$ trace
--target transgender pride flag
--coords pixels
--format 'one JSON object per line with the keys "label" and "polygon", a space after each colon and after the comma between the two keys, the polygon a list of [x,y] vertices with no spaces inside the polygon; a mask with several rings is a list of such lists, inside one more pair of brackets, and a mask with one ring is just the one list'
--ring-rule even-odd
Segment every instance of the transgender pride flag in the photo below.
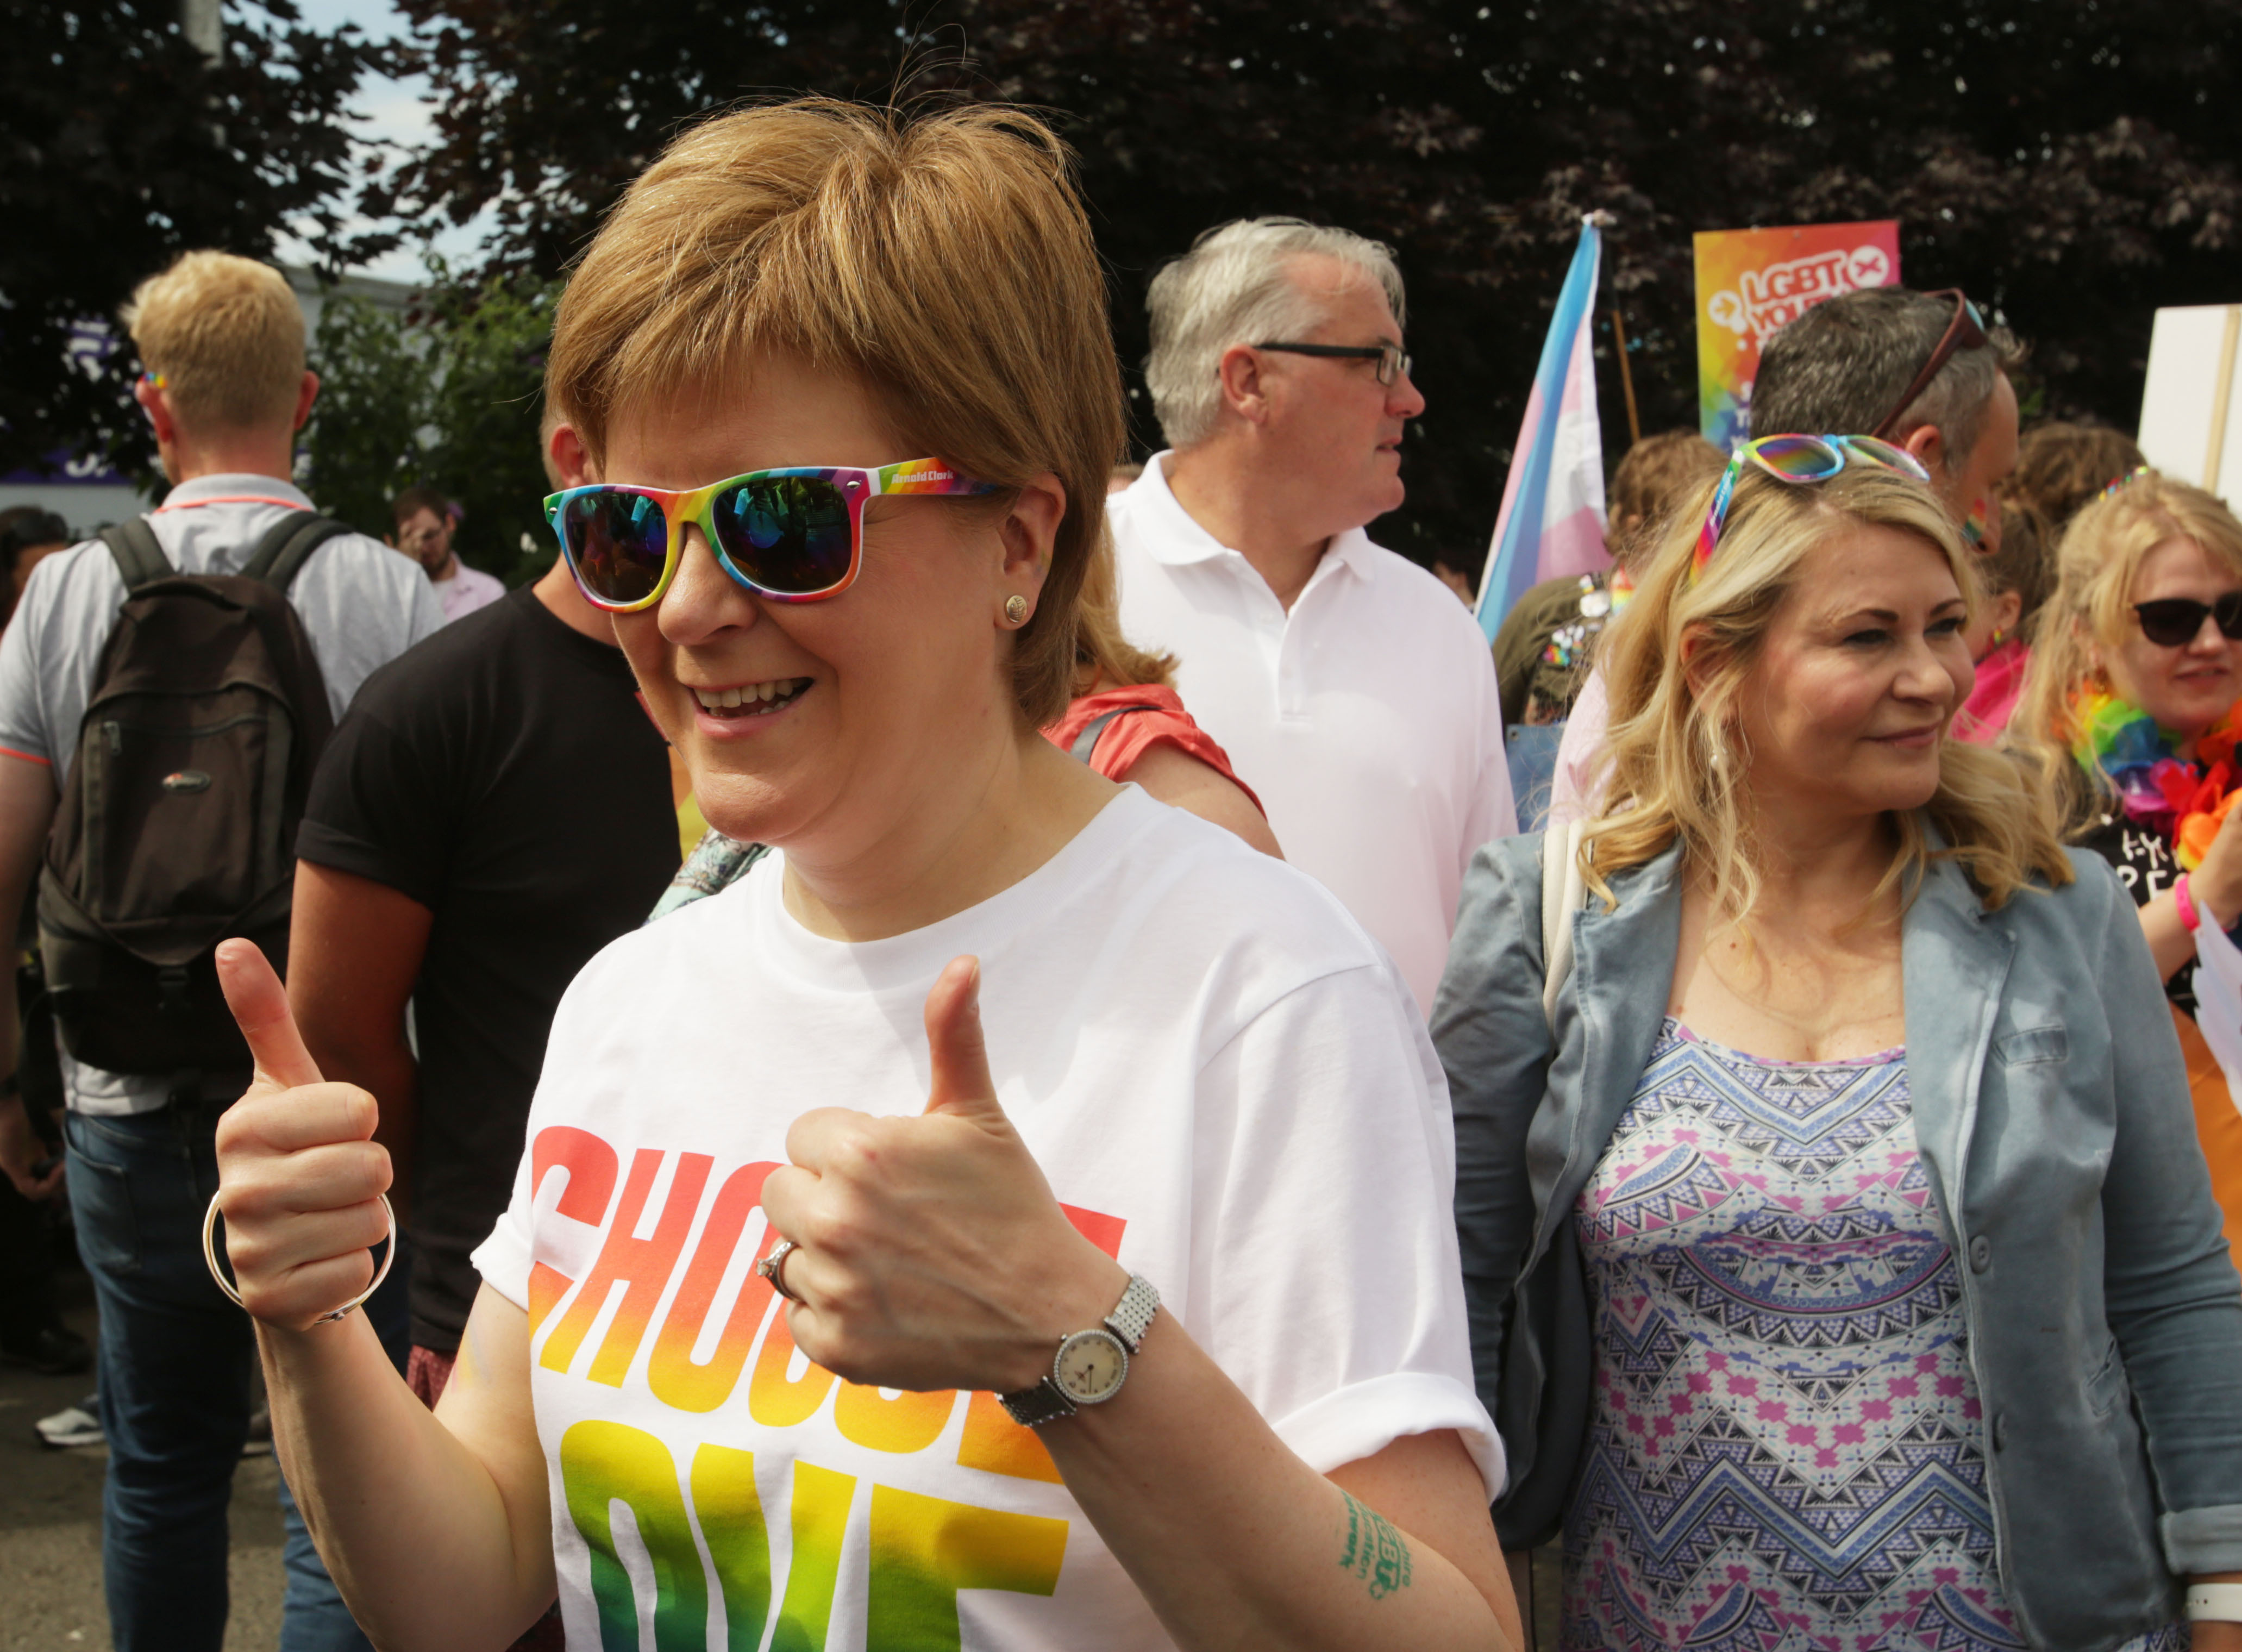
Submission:
{"label": "transgender pride flag", "polygon": [[1484,632],[1492,640],[1509,610],[1529,588],[1541,580],[1594,571],[1607,567],[1601,440],[1596,400],[1591,332],[1600,261],[1599,213],[1584,216],[1581,236],[1556,306],[1524,417],[1480,589],[1477,614]]}

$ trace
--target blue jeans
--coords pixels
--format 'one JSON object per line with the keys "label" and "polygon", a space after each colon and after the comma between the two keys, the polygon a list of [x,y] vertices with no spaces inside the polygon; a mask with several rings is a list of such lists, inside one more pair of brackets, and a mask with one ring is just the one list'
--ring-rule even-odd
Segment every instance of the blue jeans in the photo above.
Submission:
{"label": "blue jeans", "polygon": [[[215,1111],[170,1107],[122,1118],[66,1115],[67,1182],[81,1252],[96,1286],[99,1315],[98,1400],[110,1456],[104,1497],[104,1577],[114,1645],[122,1652],[220,1652],[227,1610],[227,1505],[250,1415],[255,1342],[252,1322],[209,1279],[201,1250],[200,1224],[217,1183],[214,1148]],[[287,1576],[281,1652],[355,1652],[368,1646],[327,1578],[284,1484]],[[406,1269],[402,1259],[367,1310],[400,1370],[406,1354]]]}

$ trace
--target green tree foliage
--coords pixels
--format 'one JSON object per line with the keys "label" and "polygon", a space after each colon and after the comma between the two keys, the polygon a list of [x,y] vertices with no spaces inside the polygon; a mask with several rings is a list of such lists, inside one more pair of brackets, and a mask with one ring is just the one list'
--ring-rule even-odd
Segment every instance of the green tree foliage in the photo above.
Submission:
{"label": "green tree foliage", "polygon": [[0,470],[35,465],[55,452],[106,452],[131,468],[152,463],[152,442],[128,392],[137,367],[128,346],[106,359],[68,353],[75,326],[114,315],[137,283],[185,251],[207,246],[267,258],[282,230],[328,233],[352,179],[349,140],[339,118],[369,54],[354,30],[326,36],[304,29],[290,0],[252,0],[228,9],[226,50],[214,65],[180,37],[177,0],[57,0],[7,8],[7,50],[0,57]]}
{"label": "green tree foliage", "polygon": [[548,566],[555,552],[539,504],[547,489],[539,441],[544,354],[550,338],[553,292],[549,285],[518,278],[496,278],[478,285],[452,283],[440,264],[438,283],[419,307],[399,314],[346,296],[332,299],[324,308],[313,345],[313,364],[322,375],[322,392],[306,434],[307,484],[323,508],[370,534],[386,535],[393,528],[388,502],[408,485],[432,487],[461,505],[464,514],[455,547],[464,560],[517,585]]}
{"label": "green tree foliage", "polygon": [[[1246,213],[1291,212],[1369,232],[1396,245],[1411,289],[1410,339],[1429,407],[1408,448],[1409,504],[1379,530],[1396,547],[1471,564],[1482,554],[1549,311],[1584,211],[1610,210],[1601,349],[1608,441],[1624,441],[1608,306],[1624,308],[1647,429],[1695,423],[1693,231],[1898,216],[1910,284],[1964,286],[2036,345],[2031,390],[2048,411],[2133,421],[2153,311],[2158,305],[2232,300],[2242,131],[2231,113],[2242,0],[1590,0],[1522,4],[1460,0],[766,0],[752,8],[696,0],[655,7],[596,0],[401,0],[438,91],[436,143],[386,180],[374,204],[412,218],[498,212],[497,265],[557,275],[621,188],[682,124],[739,98],[785,90],[1012,98],[1055,110],[1076,147],[1114,281],[1116,325],[1127,362],[1144,353],[1143,290],[1151,271],[1208,225]],[[1158,440],[1139,394],[1138,438]]]}
{"label": "green tree foliage", "polygon": [[434,368],[426,330],[408,326],[406,319],[357,297],[335,296],[325,303],[312,345],[311,364],[322,378],[320,392],[302,440],[304,480],[322,510],[377,538],[390,532],[389,500],[420,480],[427,468],[428,420],[433,411]]}

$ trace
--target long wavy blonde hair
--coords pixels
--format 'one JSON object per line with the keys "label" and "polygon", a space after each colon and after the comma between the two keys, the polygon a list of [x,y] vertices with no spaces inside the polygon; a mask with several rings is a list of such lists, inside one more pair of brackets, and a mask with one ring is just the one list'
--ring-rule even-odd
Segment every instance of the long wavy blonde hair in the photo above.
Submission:
{"label": "long wavy blonde hair", "polygon": [[[1710,487],[1673,520],[1621,621],[1607,630],[1601,653],[1611,707],[1602,814],[1584,830],[1582,870],[1592,889],[1614,903],[1608,879],[1653,859],[1679,839],[1690,868],[1708,880],[1715,911],[1734,921],[1749,919],[1759,897],[1763,861],[1749,784],[1750,756],[1739,728],[1742,699],[1752,685],[1764,636],[1809,552],[1833,534],[1867,525],[1912,534],[1943,554],[1966,601],[1975,603],[1977,586],[1960,534],[1928,487],[1890,473],[1851,467],[1823,485],[1784,484],[1748,467],[1738,480],[1718,549],[1701,578],[1688,577]],[[1923,809],[1896,815],[1896,852],[1876,899],[1897,884],[1910,899],[1935,855],[1961,863],[1990,910],[2035,880],[2064,885],[2074,875],[2062,848],[2012,758],[1949,739],[1942,745],[1938,789]],[[1926,816],[1946,842],[1935,852],[1923,825]]]}
{"label": "long wavy blonde hair", "polygon": [[2174,538],[2192,541],[2211,558],[2242,576],[2242,525],[2222,500],[2199,488],[2150,471],[2135,476],[2078,512],[2064,533],[2057,553],[2056,588],[2041,610],[2023,688],[2009,731],[2010,742],[2032,763],[2063,832],[2090,827],[2111,793],[2106,776],[2081,768],[2073,750],[2082,733],[2072,703],[2084,689],[2109,687],[2096,655],[2122,646],[2135,622],[2130,602],[2140,569],[2151,551]]}

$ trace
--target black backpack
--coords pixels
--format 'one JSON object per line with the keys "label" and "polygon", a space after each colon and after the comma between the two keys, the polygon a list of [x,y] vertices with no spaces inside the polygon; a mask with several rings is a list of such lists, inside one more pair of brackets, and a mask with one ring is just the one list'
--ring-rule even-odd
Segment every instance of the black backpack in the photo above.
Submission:
{"label": "black backpack", "polygon": [[297,511],[266,534],[238,574],[178,574],[142,517],[103,533],[129,593],[101,655],[41,872],[37,922],[52,1010],[64,1046],[75,1058],[116,1073],[173,1076],[175,1096],[198,1091],[204,1077],[246,1073],[252,1059],[218,987],[213,949],[227,937],[247,937],[285,970],[297,836],[313,768],[333,726],[326,685],[305,631],[285,592],[316,547],[348,528],[307,511]]}

